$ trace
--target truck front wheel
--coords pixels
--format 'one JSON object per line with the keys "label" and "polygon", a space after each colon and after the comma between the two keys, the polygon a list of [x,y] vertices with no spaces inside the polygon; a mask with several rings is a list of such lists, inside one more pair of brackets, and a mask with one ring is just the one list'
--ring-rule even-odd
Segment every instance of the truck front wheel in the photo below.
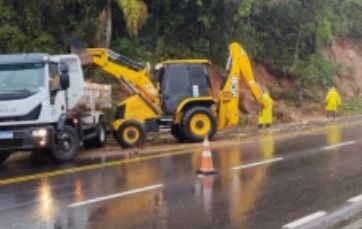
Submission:
{"label": "truck front wheel", "polygon": [[5,161],[10,157],[11,153],[12,152],[5,151],[7,152],[0,152],[0,164]]}
{"label": "truck front wheel", "polygon": [[78,152],[79,146],[79,139],[78,135],[76,131],[72,126],[66,125],[64,128],[63,133],[62,133],[57,137],[55,146],[50,152],[51,157],[57,162],[63,163],[71,160],[75,157]]}

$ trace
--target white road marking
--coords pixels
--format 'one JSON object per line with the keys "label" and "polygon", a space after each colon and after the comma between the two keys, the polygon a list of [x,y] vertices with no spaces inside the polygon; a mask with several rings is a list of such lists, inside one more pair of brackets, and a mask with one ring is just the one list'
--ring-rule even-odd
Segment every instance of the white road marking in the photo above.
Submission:
{"label": "white road marking", "polygon": [[281,157],[277,157],[279,158],[269,159],[271,160],[266,160],[258,162],[247,164],[235,167],[234,167],[230,170],[239,170],[248,168],[257,166],[270,163],[276,162],[285,159]]}
{"label": "white road marking", "polygon": [[153,185],[142,188],[132,190],[120,193],[112,194],[113,195],[103,196],[98,198],[92,199],[85,201],[80,202],[71,204],[72,205],[68,205],[68,207],[72,207],[73,208],[95,203],[103,201],[121,197],[128,196],[134,194],[140,193],[141,192],[148,191],[156,189],[163,187],[163,184],[155,184],[157,185]]}
{"label": "white road marking", "polygon": [[348,145],[355,144],[355,141],[347,141],[349,142],[345,142],[338,144],[328,146],[322,147],[322,150],[328,150],[332,149],[337,148]]}
{"label": "white road marking", "polygon": [[326,215],[327,213],[323,211],[319,211],[312,214],[308,215],[304,217],[294,221],[283,226],[282,225],[282,229],[293,229],[301,226],[305,224],[315,220]]}
{"label": "white road marking", "polygon": [[353,197],[347,200],[347,202],[352,203],[358,202],[362,201],[362,195],[358,195],[358,196]]}

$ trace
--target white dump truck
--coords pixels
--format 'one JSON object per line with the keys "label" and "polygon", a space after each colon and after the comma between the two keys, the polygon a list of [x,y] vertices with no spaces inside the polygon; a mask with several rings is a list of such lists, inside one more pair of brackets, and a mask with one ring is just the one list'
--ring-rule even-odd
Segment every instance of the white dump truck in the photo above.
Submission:
{"label": "white dump truck", "polygon": [[[51,55],[39,53],[27,53],[23,54],[0,55],[0,163],[6,160],[13,152],[24,151],[37,151],[49,153],[56,162],[64,162],[73,160],[82,144],[86,147],[102,147],[106,141],[106,119],[104,113],[98,110],[99,106],[110,106],[110,86],[85,83],[80,61],[76,55]],[[99,98],[104,99],[99,102]]]}

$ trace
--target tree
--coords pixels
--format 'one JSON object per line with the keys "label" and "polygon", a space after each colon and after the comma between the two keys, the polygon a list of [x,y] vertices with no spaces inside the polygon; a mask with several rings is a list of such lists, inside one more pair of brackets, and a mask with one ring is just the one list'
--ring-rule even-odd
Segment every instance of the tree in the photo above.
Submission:
{"label": "tree", "polygon": [[116,0],[118,5],[122,10],[123,14],[126,24],[128,32],[131,35],[136,36],[141,28],[146,23],[148,12],[146,4],[143,1],[139,0]]}

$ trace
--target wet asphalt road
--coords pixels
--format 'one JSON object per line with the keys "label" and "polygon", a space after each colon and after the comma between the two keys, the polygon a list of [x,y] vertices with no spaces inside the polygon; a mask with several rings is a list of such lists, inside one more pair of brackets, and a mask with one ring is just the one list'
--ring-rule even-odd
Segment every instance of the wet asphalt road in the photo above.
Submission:
{"label": "wet asphalt road", "polygon": [[[292,134],[286,138],[278,139],[277,134],[267,131],[260,134],[255,141],[231,147],[227,146],[213,151],[215,166],[221,171],[217,176],[198,177],[195,172],[199,167],[201,153],[199,151],[152,157],[143,157],[137,161],[133,160],[122,162],[120,158],[116,158],[116,163],[108,162],[101,164],[99,159],[78,161],[72,164],[58,166],[50,163],[40,156],[30,161],[11,161],[0,167],[0,228],[183,228],[280,228],[286,224],[318,211],[334,212],[346,204],[346,200],[362,193],[362,123],[342,128],[339,124],[329,123],[323,131],[314,131],[298,136]],[[52,176],[27,181],[19,176],[51,172]],[[72,171],[72,168],[97,164],[96,168],[89,167],[83,171]],[[68,170],[68,174],[54,174],[54,171]],[[5,183],[10,178],[15,178],[12,183]]]}

